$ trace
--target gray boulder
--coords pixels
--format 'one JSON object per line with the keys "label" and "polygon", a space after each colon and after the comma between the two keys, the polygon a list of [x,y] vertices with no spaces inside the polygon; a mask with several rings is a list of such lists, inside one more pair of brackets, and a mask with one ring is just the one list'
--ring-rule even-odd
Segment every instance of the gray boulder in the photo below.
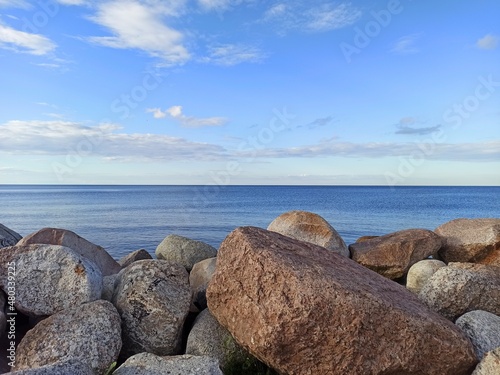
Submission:
{"label": "gray boulder", "polygon": [[349,258],[349,251],[344,241],[339,234],[324,218],[317,214],[305,211],[294,210],[285,213],[279,216],[270,223],[267,230],[279,233],[288,237],[298,240],[318,245]]}
{"label": "gray boulder", "polygon": [[483,310],[500,316],[500,268],[492,266],[468,263],[450,263],[447,267],[443,267],[437,270],[423,287],[418,295],[421,300],[429,307],[436,312],[453,321],[467,312],[475,310]]}
{"label": "gray boulder", "polygon": [[129,265],[136,261],[141,260],[153,259],[151,255],[144,249],[139,249],[121,258],[118,262],[122,268],[126,268]]}
{"label": "gray boulder", "polygon": [[217,359],[224,373],[239,374],[246,373],[250,374],[255,373],[260,373],[267,367],[252,356],[238,344],[236,342],[227,329],[220,325],[207,308],[198,315],[190,332],[187,341],[186,354],[201,356],[206,356]]}
{"label": "gray boulder", "polygon": [[123,346],[122,355],[126,357],[143,352],[148,352],[159,355],[172,355],[179,354],[182,338],[182,328],[188,313],[191,301],[191,291],[188,280],[188,274],[183,266],[160,260],[140,260],[130,265],[119,274],[113,297],[113,303],[116,307],[122,319],[123,337]]}
{"label": "gray boulder", "polygon": [[21,235],[14,231],[1,224],[0,225],[0,248],[15,245],[22,237]]}
{"label": "gray boulder", "polygon": [[163,375],[167,374],[174,375],[223,375],[219,367],[217,360],[213,358],[188,355],[175,356],[169,357],[162,357],[149,353],[141,353],[128,358],[112,375]]}
{"label": "gray boulder", "polygon": [[16,294],[15,307],[20,311],[30,316],[41,316],[50,315],[86,302],[97,300],[101,297],[102,283],[102,276],[98,267],[92,262],[78,254],[68,247],[53,245],[34,244],[36,245],[16,246],[3,248],[0,254],[0,285],[8,291],[8,269],[7,264],[13,262],[16,266]]}
{"label": "gray boulder", "polygon": [[206,290],[211,279],[215,271],[217,258],[209,258],[195,264],[192,269],[189,276],[189,281],[193,294],[193,304],[200,310],[207,309]]}
{"label": "gray boulder", "polygon": [[157,247],[155,253],[158,259],[180,264],[185,267],[189,273],[195,264],[205,259],[215,257],[217,254],[217,250],[213,247],[203,242],[194,240],[173,234],[171,234],[164,239]]}
{"label": "gray boulder", "polygon": [[76,375],[95,375],[94,370],[88,365],[80,361],[74,360],[68,360],[70,361],[59,362],[52,364],[43,366],[36,368],[17,371],[7,373],[6,375],[69,375],[67,374]]}
{"label": "gray boulder", "polygon": [[500,347],[486,353],[483,358],[474,371],[472,375],[496,375],[500,374]]}
{"label": "gray boulder", "polygon": [[442,244],[442,239],[432,231],[424,229],[408,229],[389,234],[364,241],[351,244],[349,248],[353,260],[366,267],[390,279],[397,279],[405,276],[412,265],[431,256],[436,255]]}
{"label": "gray boulder", "polygon": [[412,266],[410,268],[407,274],[407,281],[406,288],[417,295],[425,284],[436,271],[440,268],[447,266],[444,262],[434,259],[426,259],[416,263]]}
{"label": "gray boulder", "polygon": [[111,364],[117,360],[122,345],[121,336],[121,323],[119,315],[113,305],[107,301],[100,300],[71,308],[53,315],[39,323],[24,336],[17,349],[17,356],[16,369],[21,370],[36,368],[70,360],[75,360],[88,364],[96,374],[101,374],[109,368]]}
{"label": "gray boulder", "polygon": [[103,276],[105,276],[117,273],[121,270],[121,266],[107,253],[105,249],[100,246],[96,245],[81,237],[69,230],[53,228],[45,228],[23,238],[17,245],[40,244],[47,244],[65,246],[70,248],[82,256],[94,262],[99,268]]}
{"label": "gray boulder", "polygon": [[442,225],[435,229],[435,232],[444,238],[444,244],[439,252],[439,256],[446,262],[465,262],[476,263],[500,266],[500,253],[498,250],[500,247],[500,218],[466,219],[462,218],[453,220]]}
{"label": "gray boulder", "polygon": [[115,274],[113,275],[105,276],[103,279],[103,286],[101,295],[101,299],[106,300],[112,302],[113,295],[115,290],[115,286],[117,281],[119,277],[119,274]]}
{"label": "gray boulder", "polygon": [[456,320],[456,323],[469,338],[472,343],[478,359],[481,360],[486,352],[493,350],[500,347],[500,317],[494,314],[485,311],[477,310],[466,313]]}

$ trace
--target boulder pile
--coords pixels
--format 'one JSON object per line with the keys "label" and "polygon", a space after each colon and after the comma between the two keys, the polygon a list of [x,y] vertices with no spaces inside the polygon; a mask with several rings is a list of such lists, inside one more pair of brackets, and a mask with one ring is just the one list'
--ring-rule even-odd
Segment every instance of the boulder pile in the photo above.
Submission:
{"label": "boulder pile", "polygon": [[472,375],[500,375],[500,219],[456,219],[433,230],[414,228],[378,236],[366,236],[348,246],[332,225],[319,215],[303,211],[291,211],[278,216],[267,228],[241,227],[230,233],[217,249],[200,241],[170,234],[157,246],[155,257],[142,248],[117,261],[103,248],[65,229],[45,228],[24,238],[0,223],[0,339],[4,352],[0,361],[0,373],[23,375],[139,375],[143,374],[288,375],[330,374],[335,375]]}

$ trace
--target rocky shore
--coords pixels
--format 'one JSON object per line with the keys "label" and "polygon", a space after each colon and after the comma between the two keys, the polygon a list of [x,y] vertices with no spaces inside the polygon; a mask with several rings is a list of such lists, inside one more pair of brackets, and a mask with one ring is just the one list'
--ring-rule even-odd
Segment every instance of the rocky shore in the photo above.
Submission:
{"label": "rocky shore", "polygon": [[159,244],[153,257],[142,248],[119,260],[113,259],[104,249],[65,229],[45,228],[23,238],[0,223],[0,331],[3,373],[22,375],[162,375],[215,374],[364,375],[500,375],[500,219],[457,219],[443,224],[434,230],[409,229],[377,237],[367,236],[348,246],[330,223],[314,213],[292,210],[277,217],[267,228],[241,227],[228,234],[218,250],[202,242],[171,234]]}

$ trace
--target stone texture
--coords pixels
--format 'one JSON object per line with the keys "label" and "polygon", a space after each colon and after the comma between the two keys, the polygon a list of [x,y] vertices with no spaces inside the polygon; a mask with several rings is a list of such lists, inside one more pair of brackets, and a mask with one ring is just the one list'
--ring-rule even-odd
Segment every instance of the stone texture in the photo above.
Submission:
{"label": "stone texture", "polygon": [[6,297],[3,292],[4,291],[0,291],[0,339],[1,339],[6,335],[7,335],[6,329],[7,325],[7,321],[5,312],[6,310]]}
{"label": "stone texture", "polygon": [[0,252],[0,285],[5,288],[8,276],[6,264],[13,261],[16,265],[16,296],[15,307],[20,311],[30,316],[39,316],[50,315],[56,312],[87,302],[96,300],[101,297],[102,285],[102,276],[100,271],[94,263],[84,258],[68,247],[53,245],[34,244],[36,245],[16,246],[4,248]]}
{"label": "stone texture", "polygon": [[486,352],[493,350],[500,347],[500,317],[494,314],[481,310],[477,310],[466,313],[456,320],[456,325],[459,326],[471,341],[477,356],[481,360]]}
{"label": "stone texture", "polygon": [[24,336],[17,349],[17,356],[16,369],[21,370],[49,365],[70,360],[80,361],[89,365],[96,373],[101,374],[109,368],[111,364],[117,360],[121,347],[121,323],[119,315],[113,305],[107,301],[100,300],[72,308],[53,315],[39,323]]}
{"label": "stone texture", "polygon": [[134,263],[121,272],[115,286],[113,302],[122,317],[123,339],[123,345],[122,356],[127,357],[142,352],[148,352],[159,355],[174,355],[180,352],[182,330],[184,322],[188,314],[191,301],[191,291],[188,280],[188,274],[184,267],[161,260],[141,260]]}
{"label": "stone texture", "polygon": [[311,212],[294,210],[287,212],[279,216],[270,223],[267,230],[279,233],[292,238],[298,240],[318,245],[337,253],[349,257],[349,251],[344,241],[336,230],[323,218],[319,215]]}
{"label": "stone texture", "polygon": [[163,375],[167,374],[174,375],[224,375],[219,368],[217,360],[213,358],[197,356],[187,355],[168,357],[160,357],[150,353],[141,353],[131,357],[114,372],[113,375]]}
{"label": "stone texture", "polygon": [[356,243],[365,242],[365,241],[373,239],[378,237],[380,236],[365,235],[367,236],[362,236],[358,238],[355,242]]}
{"label": "stone texture", "polygon": [[136,261],[141,260],[153,259],[151,255],[144,249],[139,249],[121,258],[118,262],[118,263],[122,268],[126,268],[129,265]]}
{"label": "stone texture", "polygon": [[390,279],[397,279],[405,276],[411,266],[417,262],[432,256],[436,255],[442,243],[441,238],[432,231],[424,229],[408,229],[350,245],[349,248],[353,260],[366,267]]}
{"label": "stone texture", "polygon": [[113,275],[105,276],[103,279],[103,284],[101,296],[101,299],[106,300],[112,302],[113,295],[115,290],[115,285],[119,277],[119,274],[115,274]]}
{"label": "stone texture", "polygon": [[203,242],[172,234],[166,237],[157,247],[155,253],[158,259],[170,261],[171,262],[180,264],[185,267],[189,273],[195,264],[205,259],[211,258],[217,256],[217,250],[213,247]]}
{"label": "stone texture", "polygon": [[243,227],[235,230],[221,244],[218,255],[217,268],[207,290],[208,307],[218,321],[229,330],[238,343],[259,359],[282,374],[336,374],[461,375],[469,374],[477,362],[471,343],[455,325],[425,307],[416,296],[403,287],[336,253],[315,245],[294,240],[279,234],[252,227]]}
{"label": "stone texture", "polygon": [[189,276],[189,281],[193,294],[193,304],[200,310],[207,309],[206,291],[208,284],[212,277],[215,271],[216,267],[216,258],[209,258],[195,264],[192,269]]}
{"label": "stone texture", "polygon": [[467,312],[475,310],[484,310],[500,316],[500,268],[492,266],[468,263],[450,263],[447,267],[443,267],[435,272],[424,286],[418,295],[423,302],[432,309],[447,318],[453,321]]}
{"label": "stone texture", "polygon": [[485,264],[500,266],[500,219],[493,218],[489,219],[466,219],[463,218],[450,221],[436,228],[435,232],[444,238],[444,242],[443,246],[439,252],[440,257],[446,262],[467,262]]}
{"label": "stone texture", "polygon": [[481,361],[474,371],[472,375],[496,375],[500,374],[500,347],[494,350],[487,353],[486,354]]}
{"label": "stone texture", "polygon": [[69,230],[52,228],[45,228],[25,237],[17,243],[18,245],[39,244],[44,244],[59,245],[69,247],[82,256],[94,262],[99,268],[103,276],[105,276],[117,273],[121,270],[121,266],[107,253],[105,249],[100,246],[94,244],[79,236],[75,233]]}
{"label": "stone texture", "polygon": [[252,356],[238,344],[236,342],[227,329],[222,326],[215,318],[207,308],[198,315],[190,332],[187,341],[186,354],[201,356],[206,356],[217,359],[223,372],[230,374],[252,374],[265,372],[266,366]]}
{"label": "stone texture", "polygon": [[33,369],[29,369],[12,372],[7,373],[6,375],[70,375],[96,375],[92,368],[88,365],[76,360],[70,360],[63,362],[58,362],[53,364],[47,365]]}
{"label": "stone texture", "polygon": [[425,284],[436,271],[440,268],[447,266],[444,262],[434,259],[427,259],[420,261],[411,266],[407,274],[407,281],[406,288],[417,295]]}
{"label": "stone texture", "polygon": [[16,232],[1,224],[0,225],[0,248],[5,247],[12,246],[16,244],[20,239],[21,241],[22,236]]}

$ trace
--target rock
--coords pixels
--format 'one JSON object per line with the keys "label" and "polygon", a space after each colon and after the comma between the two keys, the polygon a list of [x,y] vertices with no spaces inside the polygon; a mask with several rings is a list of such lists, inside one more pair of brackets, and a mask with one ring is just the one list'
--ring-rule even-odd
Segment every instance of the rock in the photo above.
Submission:
{"label": "rock", "polygon": [[432,275],[440,268],[447,266],[444,262],[434,259],[426,259],[421,261],[420,261],[411,266],[407,274],[407,281],[406,285],[407,289],[416,294],[418,294],[422,288]]}
{"label": "rock", "polygon": [[153,259],[151,255],[144,249],[139,249],[121,258],[118,262],[118,263],[122,268],[126,268],[129,265],[136,261],[141,260]]}
{"label": "rock", "polygon": [[477,356],[481,360],[486,352],[493,350],[500,347],[500,317],[494,314],[485,311],[477,310],[466,313],[456,320],[456,325],[459,326],[471,341]]}
{"label": "rock", "polygon": [[168,357],[162,357],[149,353],[141,353],[128,358],[112,375],[163,375],[167,374],[176,375],[224,375],[219,368],[217,360],[213,358],[187,355]]}
{"label": "rock", "polygon": [[321,247],[257,228],[244,227],[234,230],[223,242],[219,250],[216,271],[208,287],[207,296],[209,309],[219,322],[228,329],[236,341],[256,357],[282,374],[391,374],[464,375],[470,373],[477,362],[471,343],[455,325],[423,306],[416,296],[403,287],[340,255]]}
{"label": "rock", "polygon": [[441,238],[432,231],[424,229],[410,229],[389,234],[372,239],[357,243],[351,244],[349,248],[353,260],[366,267],[390,279],[397,279],[405,276],[411,266],[417,262],[427,258],[436,254],[441,246]]}
{"label": "rock", "polygon": [[119,274],[115,274],[113,275],[105,276],[103,279],[103,286],[101,295],[101,299],[106,300],[112,302],[113,295],[115,290],[115,286],[117,281],[119,277]]}
{"label": "rock", "polygon": [[44,366],[70,360],[80,361],[89,365],[96,373],[101,374],[109,368],[111,364],[117,360],[121,347],[121,323],[119,315],[111,303],[107,301],[99,300],[94,302],[81,305],[55,314],[40,322],[24,336],[17,349],[17,356],[16,369],[22,370]]}
{"label": "rock", "polygon": [[297,240],[306,242],[318,245],[349,258],[349,251],[344,241],[336,230],[321,216],[311,212],[294,210],[287,212],[279,216],[270,223],[267,230],[279,233]]}
{"label": "rock", "polygon": [[189,239],[187,238],[173,234],[166,237],[157,247],[155,253],[158,259],[170,261],[171,262],[180,264],[185,267],[189,273],[195,264],[205,259],[216,257],[217,251],[215,248],[203,242]]}
{"label": "rock", "polygon": [[0,339],[1,339],[6,335],[6,331],[7,321],[5,312],[6,310],[6,297],[3,292],[4,291],[0,291]]}
{"label": "rock", "polygon": [[265,373],[266,366],[252,356],[238,344],[236,342],[227,329],[220,325],[207,308],[198,315],[190,332],[187,341],[186,354],[201,356],[206,356],[217,359],[223,372],[229,374],[248,374]]}
{"label": "rock", "polygon": [[462,219],[453,220],[442,225],[435,229],[435,232],[444,238],[444,242],[443,246],[439,252],[440,257],[446,262],[466,262],[500,266],[500,219]]}
{"label": "rock", "polygon": [[380,236],[374,236],[368,235],[366,236],[362,236],[358,238],[355,242],[355,243],[359,243],[379,237]]}
{"label": "rock", "polygon": [[188,280],[188,274],[183,266],[160,260],[140,260],[130,265],[119,274],[113,297],[113,303],[122,317],[123,339],[123,345],[122,356],[127,357],[142,352],[148,352],[159,355],[172,355],[179,354],[181,345],[183,325],[189,311],[191,299],[191,291]]}
{"label": "rock", "polygon": [[442,267],[435,272],[421,290],[418,296],[425,304],[435,311],[447,318],[453,321],[468,311],[479,310],[487,311],[500,316],[500,268],[492,266],[468,263],[451,263],[446,267]]}
{"label": "rock", "polygon": [[195,264],[192,269],[189,276],[189,281],[193,294],[193,304],[200,310],[206,309],[207,305],[206,298],[206,291],[208,284],[211,279],[216,267],[216,257],[212,258],[209,258]]}
{"label": "rock", "polygon": [[23,237],[14,231],[1,224],[0,225],[0,248],[4,247],[13,246]]}
{"label": "rock", "polygon": [[15,307],[24,314],[31,316],[39,316],[50,315],[62,310],[84,303],[96,300],[101,297],[102,285],[102,276],[100,271],[94,263],[83,257],[68,247],[53,245],[33,244],[35,245],[15,246],[3,248],[0,252],[0,285],[8,291],[8,263],[14,263],[16,268],[15,285]]}
{"label": "rock", "polygon": [[106,276],[117,273],[121,270],[121,266],[107,253],[105,249],[90,242],[71,231],[62,229],[50,228],[45,228],[25,237],[19,241],[17,245],[40,244],[44,244],[59,245],[69,247],[82,256],[94,262],[99,268],[103,276]]}
{"label": "rock", "polygon": [[58,362],[53,364],[47,365],[33,369],[29,369],[12,372],[7,373],[6,375],[69,375],[67,374],[76,375],[96,375],[92,368],[88,365],[80,361],[74,360],[70,360],[63,362]]}
{"label": "rock", "polygon": [[474,371],[472,375],[496,375],[500,374],[500,347],[494,350],[487,353],[485,355],[479,364]]}

